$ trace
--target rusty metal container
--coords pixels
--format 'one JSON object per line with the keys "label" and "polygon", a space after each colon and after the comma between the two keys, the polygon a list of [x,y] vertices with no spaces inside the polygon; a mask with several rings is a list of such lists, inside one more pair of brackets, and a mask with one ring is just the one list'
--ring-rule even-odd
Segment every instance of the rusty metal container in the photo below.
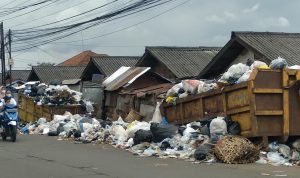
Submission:
{"label": "rusty metal container", "polygon": [[85,112],[85,108],[84,108],[80,105],[71,105],[61,106],[47,105],[43,105],[39,106],[34,103],[31,98],[26,96],[23,94],[19,94],[19,98],[18,96],[19,101],[18,110],[19,116],[21,121],[29,122],[33,122],[37,120],[42,117],[46,118],[49,122],[50,121],[52,120],[54,115],[61,115],[65,113],[67,111],[71,113],[72,114],[84,114]]}
{"label": "rusty metal container", "polygon": [[242,132],[242,136],[249,137],[262,137],[265,141],[270,136],[283,136],[286,140],[288,136],[296,135],[300,135],[300,95],[299,91],[300,87],[300,70],[285,69],[279,70],[255,69],[252,73],[249,81],[239,84],[231,86],[227,86],[221,89],[209,91],[209,92],[199,94],[182,99],[177,99],[176,105],[168,104],[164,104],[163,107],[166,118],[171,122],[175,122],[177,124],[182,124],[197,120],[202,120],[209,117],[229,115],[234,120],[240,123]]}

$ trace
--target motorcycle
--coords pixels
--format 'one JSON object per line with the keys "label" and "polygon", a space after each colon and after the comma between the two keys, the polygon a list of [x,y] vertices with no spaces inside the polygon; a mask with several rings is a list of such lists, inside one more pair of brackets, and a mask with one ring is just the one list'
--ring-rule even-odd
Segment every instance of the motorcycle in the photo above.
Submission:
{"label": "motorcycle", "polygon": [[16,141],[17,133],[17,124],[19,120],[17,110],[17,106],[8,104],[4,106],[3,113],[1,120],[0,129],[0,133],[3,140],[6,140],[7,137],[10,137],[11,141],[14,142]]}

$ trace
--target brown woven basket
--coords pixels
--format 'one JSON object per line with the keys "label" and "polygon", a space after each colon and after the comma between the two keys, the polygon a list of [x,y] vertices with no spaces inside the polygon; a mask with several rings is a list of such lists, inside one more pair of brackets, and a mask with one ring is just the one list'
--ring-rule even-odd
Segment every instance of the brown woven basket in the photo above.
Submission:
{"label": "brown woven basket", "polygon": [[236,136],[226,136],[223,140],[219,140],[214,149],[215,156],[220,160],[224,162],[224,163],[233,164],[243,164],[252,163],[258,160],[260,152],[258,148],[247,139],[242,137]]}
{"label": "brown woven basket", "polygon": [[142,117],[139,113],[134,110],[131,109],[129,113],[125,119],[124,120],[129,123],[134,122],[132,121],[138,120],[138,121],[142,119]]}

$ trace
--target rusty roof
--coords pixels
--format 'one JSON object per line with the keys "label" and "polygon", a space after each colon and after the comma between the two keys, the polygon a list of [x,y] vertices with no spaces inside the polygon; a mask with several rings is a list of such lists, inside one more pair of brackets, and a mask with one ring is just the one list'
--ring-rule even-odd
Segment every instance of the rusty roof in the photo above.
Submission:
{"label": "rusty roof", "polygon": [[88,50],[89,51],[84,51],[79,54],[78,54],[63,62],[59,64],[57,65],[59,66],[86,66],[89,62],[92,56],[108,56],[105,54],[98,54],[92,51]]}
{"label": "rusty roof", "polygon": [[139,95],[144,94],[153,94],[158,95],[166,92],[175,84],[171,83],[163,83],[165,84],[160,84],[148,87],[143,88],[130,91],[124,92],[121,93],[123,94]]}

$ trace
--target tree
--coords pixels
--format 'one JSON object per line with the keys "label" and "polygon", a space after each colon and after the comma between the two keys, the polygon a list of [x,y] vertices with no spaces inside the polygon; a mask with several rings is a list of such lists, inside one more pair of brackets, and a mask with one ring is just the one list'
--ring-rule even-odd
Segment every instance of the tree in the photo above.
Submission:
{"label": "tree", "polygon": [[56,64],[55,63],[47,62],[38,62],[34,65],[32,64],[28,64],[28,66],[32,67],[33,66],[55,66]]}

